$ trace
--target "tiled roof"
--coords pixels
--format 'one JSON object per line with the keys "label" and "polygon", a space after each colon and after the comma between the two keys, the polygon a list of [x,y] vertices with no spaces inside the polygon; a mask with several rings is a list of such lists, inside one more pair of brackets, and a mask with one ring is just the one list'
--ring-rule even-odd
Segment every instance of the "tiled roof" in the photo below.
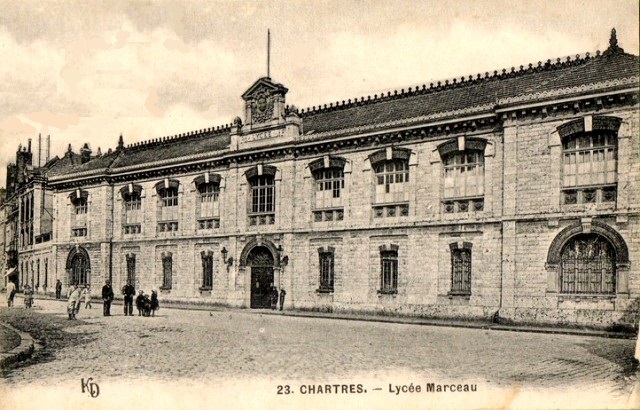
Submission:
{"label": "tiled roof", "polygon": [[440,83],[378,97],[345,104],[333,104],[329,107],[323,106],[311,111],[301,112],[305,133],[319,133],[360,127],[371,124],[382,123],[449,112],[458,112],[475,107],[494,107],[500,99],[545,91],[549,92],[555,90],[638,76],[639,57],[621,52],[604,56],[588,57],[566,61],[548,62],[544,64],[518,69],[471,78],[448,81],[446,85]]}
{"label": "tiled roof", "polygon": [[[602,83],[609,89],[624,80],[633,79],[632,83],[637,86],[639,57],[624,53],[619,47],[599,55],[571,58],[532,65],[487,73],[391,93],[323,106],[298,112],[302,119],[305,134],[340,134],[350,129],[385,128],[385,124],[392,124],[411,119],[460,117],[467,114],[491,113],[501,104],[525,98],[530,101],[574,89]],[[53,163],[49,172],[50,176],[72,175],[78,173],[92,174],[108,168],[113,172],[123,171],[141,166],[184,159],[228,148],[230,143],[230,125],[182,134],[169,138],[157,139],[125,147],[121,145],[116,151],[93,159],[85,164],[80,164],[80,155],[69,152],[61,159]]]}
{"label": "tiled roof", "polygon": [[217,130],[206,130],[190,135],[161,140],[148,143],[134,145],[123,149],[115,161],[111,164],[111,168],[115,170],[126,167],[159,161],[163,161],[220,150],[227,148],[230,142],[229,129],[225,128]]}

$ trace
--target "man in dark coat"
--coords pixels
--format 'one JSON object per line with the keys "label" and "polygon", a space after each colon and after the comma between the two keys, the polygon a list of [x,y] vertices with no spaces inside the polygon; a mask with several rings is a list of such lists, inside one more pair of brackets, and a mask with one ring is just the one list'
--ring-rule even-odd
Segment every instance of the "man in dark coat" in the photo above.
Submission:
{"label": "man in dark coat", "polygon": [[133,301],[135,294],[135,289],[133,285],[128,280],[126,284],[122,289],[122,292],[124,296],[124,312],[125,316],[130,315],[128,316],[133,316]]}
{"label": "man in dark coat", "polygon": [[103,315],[106,316],[110,316],[110,308],[112,301],[114,297],[114,293],[109,280],[108,279],[102,289],[102,296],[104,304],[103,307]]}
{"label": "man in dark coat", "polygon": [[60,299],[61,298],[62,284],[60,280],[57,280],[55,287],[55,291],[56,299]]}
{"label": "man in dark coat", "polygon": [[279,298],[280,305],[279,310],[282,311],[284,305],[286,293],[285,289],[281,288]]}

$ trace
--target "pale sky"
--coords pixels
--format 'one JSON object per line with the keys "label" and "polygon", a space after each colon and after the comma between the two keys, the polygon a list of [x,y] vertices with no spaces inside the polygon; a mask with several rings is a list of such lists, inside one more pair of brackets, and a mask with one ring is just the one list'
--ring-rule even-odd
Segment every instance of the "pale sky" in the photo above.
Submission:
{"label": "pale sky", "polygon": [[18,144],[25,146],[30,137],[36,163],[38,134],[51,135],[52,156],[62,156],[70,142],[75,152],[87,141],[93,150],[114,148],[121,132],[126,144],[231,123],[235,116],[242,116],[243,101],[240,96],[255,80],[266,75],[267,28],[271,29],[271,78],[289,88],[287,103],[302,108],[496,70],[607,49],[611,28],[616,27],[619,44],[628,53],[639,55],[639,9],[637,0],[469,1],[318,0],[242,1],[28,1],[0,0],[0,186],[5,186],[6,164],[14,161]]}

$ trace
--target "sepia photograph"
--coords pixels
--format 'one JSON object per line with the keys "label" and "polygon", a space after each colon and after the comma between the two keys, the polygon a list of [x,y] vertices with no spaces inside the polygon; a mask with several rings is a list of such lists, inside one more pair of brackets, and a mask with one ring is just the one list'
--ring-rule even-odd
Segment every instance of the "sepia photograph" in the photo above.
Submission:
{"label": "sepia photograph", "polygon": [[636,0],[460,0],[112,0],[0,0],[0,409],[157,409],[640,409],[640,59],[640,6]]}

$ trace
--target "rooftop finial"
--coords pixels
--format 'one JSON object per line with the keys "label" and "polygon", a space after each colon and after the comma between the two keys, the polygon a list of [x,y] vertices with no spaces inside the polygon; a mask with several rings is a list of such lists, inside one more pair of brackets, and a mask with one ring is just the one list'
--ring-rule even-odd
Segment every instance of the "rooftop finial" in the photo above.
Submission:
{"label": "rooftop finial", "polygon": [[616,48],[618,47],[618,43],[617,39],[616,30],[615,28],[612,28],[609,43],[609,47],[612,48]]}
{"label": "rooftop finial", "polygon": [[124,144],[122,132],[119,137],[117,149],[120,150],[124,148]]}
{"label": "rooftop finial", "polygon": [[614,27],[611,31],[611,35],[609,41],[609,48],[603,52],[603,55],[608,55],[625,52],[622,48],[618,46],[618,42],[615,28]]}

